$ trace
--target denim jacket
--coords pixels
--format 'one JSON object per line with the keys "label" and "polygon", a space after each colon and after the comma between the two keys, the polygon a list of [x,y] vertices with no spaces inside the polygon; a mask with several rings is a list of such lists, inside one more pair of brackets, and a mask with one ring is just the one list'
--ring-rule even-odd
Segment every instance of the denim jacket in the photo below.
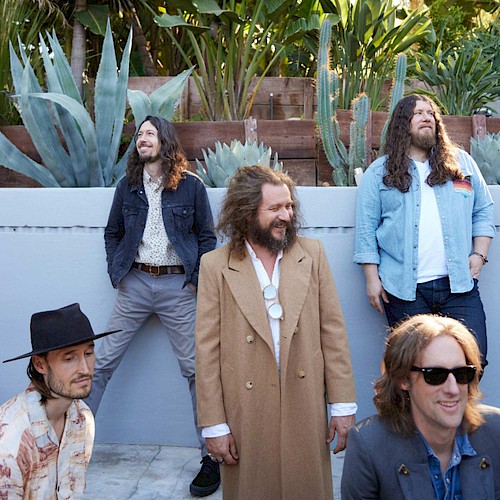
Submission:
{"label": "denim jacket", "polygon": [[[383,180],[386,157],[380,157],[365,172],[357,195],[355,250],[353,262],[360,264],[377,264],[380,278],[385,291],[403,300],[415,300],[416,295],[418,260],[418,238],[421,196],[419,176],[415,164],[411,165],[412,181],[409,192],[403,193],[397,189],[385,186]],[[485,182],[474,160],[464,150],[458,150],[458,160],[465,177],[464,181],[450,181],[433,187],[441,220],[442,233],[451,291],[453,293],[463,293],[472,289],[473,283],[469,268],[469,256],[472,251],[473,238],[479,236],[494,237],[495,229],[493,222],[493,202]]]}
{"label": "denim jacket", "polygon": [[[175,251],[183,263],[186,274],[186,284],[190,282],[197,286],[200,260],[203,254],[214,249],[216,244],[212,215],[205,187],[200,179],[190,172],[186,172],[175,191],[162,190],[162,215],[167,235]],[[142,239],[147,217],[148,203],[143,185],[130,185],[126,177],[117,186],[104,235],[109,277],[115,289],[130,270],[135,259],[139,245]]]}

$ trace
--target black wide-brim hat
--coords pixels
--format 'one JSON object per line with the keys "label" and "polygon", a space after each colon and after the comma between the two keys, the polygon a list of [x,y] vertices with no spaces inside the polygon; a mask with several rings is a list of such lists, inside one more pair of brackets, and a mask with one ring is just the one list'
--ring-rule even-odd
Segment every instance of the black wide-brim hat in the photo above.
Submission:
{"label": "black wide-brim hat", "polygon": [[30,327],[31,331],[31,339],[32,351],[10,359],[3,361],[4,363],[83,343],[100,338],[122,330],[115,330],[95,335],[92,328],[89,320],[86,315],[82,312],[78,303],[75,303],[56,310],[39,312],[32,315]]}

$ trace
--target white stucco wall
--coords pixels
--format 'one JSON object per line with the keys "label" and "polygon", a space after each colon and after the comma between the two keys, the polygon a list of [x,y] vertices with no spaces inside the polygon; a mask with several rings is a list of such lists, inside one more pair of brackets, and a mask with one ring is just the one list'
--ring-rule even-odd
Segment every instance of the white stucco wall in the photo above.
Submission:
{"label": "white stucco wall", "polygon": [[[73,189],[16,189],[2,188],[0,192],[0,253],[1,259],[0,284],[0,360],[6,359],[30,351],[29,322],[33,312],[61,307],[74,302],[80,302],[82,309],[89,317],[96,333],[103,332],[116,295],[107,278],[103,240],[103,233],[114,190],[107,188]],[[108,386],[96,419],[96,437],[97,441],[180,445],[196,445],[187,385],[179,373],[176,360],[156,318],[152,318],[138,335]],[[357,188],[331,188],[303,187],[298,190],[306,222],[303,235],[319,238],[324,242],[336,281],[346,321],[350,342],[358,395],[359,419],[373,413],[372,396],[372,382],[378,376],[385,335],[385,318],[370,307],[366,299],[362,270],[352,263],[354,228],[354,202]],[[481,276],[480,289],[486,310],[489,335],[489,365],[482,383],[486,403],[500,406],[500,391],[496,388],[500,375],[500,318],[497,313],[500,295],[500,237],[493,242],[489,256],[490,262]],[[0,365],[0,404],[27,386],[26,359]],[[223,190],[210,189],[209,196],[216,215]],[[496,225],[500,226],[500,192],[494,187],[493,194],[496,199]]]}

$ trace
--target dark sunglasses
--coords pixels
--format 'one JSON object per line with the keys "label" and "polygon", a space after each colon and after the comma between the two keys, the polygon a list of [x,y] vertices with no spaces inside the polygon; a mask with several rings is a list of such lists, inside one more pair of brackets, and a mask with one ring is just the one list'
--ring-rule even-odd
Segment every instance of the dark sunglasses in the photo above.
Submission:
{"label": "dark sunglasses", "polygon": [[430,385],[441,385],[446,381],[450,373],[452,373],[458,384],[468,384],[473,381],[476,371],[476,367],[471,365],[450,369],[438,367],[434,368],[423,368],[415,366],[412,366],[411,371],[416,372],[422,372],[426,383]]}

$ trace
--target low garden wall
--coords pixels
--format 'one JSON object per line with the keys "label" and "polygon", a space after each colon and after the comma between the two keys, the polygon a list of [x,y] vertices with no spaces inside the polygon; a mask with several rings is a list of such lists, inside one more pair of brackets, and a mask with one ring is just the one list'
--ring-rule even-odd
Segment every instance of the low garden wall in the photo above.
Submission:
{"label": "low garden wall", "polygon": [[[33,312],[61,307],[74,302],[80,302],[82,309],[89,317],[96,333],[104,331],[116,294],[107,277],[103,239],[103,232],[113,195],[112,188],[64,189],[5,189],[0,189],[0,244],[2,259],[0,298],[0,316],[3,322],[0,332],[1,360],[30,351],[29,322]],[[126,356],[110,382],[96,419],[96,440],[103,442],[113,442],[196,446],[187,384],[180,375],[176,359],[158,320],[152,317],[132,343]],[[336,281],[346,321],[355,375],[359,406],[358,419],[375,412],[372,402],[372,382],[379,374],[386,330],[383,316],[375,312],[367,302],[362,269],[352,263],[354,232],[354,206],[357,188],[337,188],[299,187],[298,192],[306,222],[303,235],[323,240]],[[489,365],[482,382],[486,403],[500,406],[500,393],[497,387],[500,376],[500,318],[497,313],[500,296],[500,237],[493,241],[489,257],[490,263],[485,267],[479,283],[486,311],[489,334]],[[27,386],[26,359],[0,365],[0,404]],[[209,197],[216,216],[224,189],[209,189]],[[500,225],[500,189],[493,187],[492,192],[497,202],[495,218],[497,229]]]}

